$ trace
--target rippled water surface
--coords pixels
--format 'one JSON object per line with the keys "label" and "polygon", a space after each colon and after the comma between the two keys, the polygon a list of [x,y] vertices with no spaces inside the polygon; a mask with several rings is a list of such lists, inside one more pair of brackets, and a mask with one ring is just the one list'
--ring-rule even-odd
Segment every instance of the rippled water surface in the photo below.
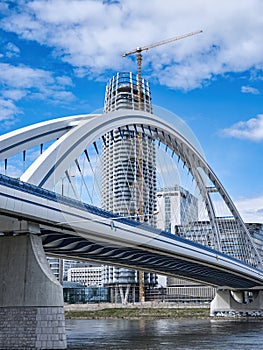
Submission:
{"label": "rippled water surface", "polygon": [[193,320],[179,319],[175,320],[167,319],[148,320],[144,319],[138,320],[111,320],[67,320],[66,324],[67,328],[68,346],[69,349],[99,349],[130,350],[175,350],[186,349],[190,350],[195,349],[224,350],[247,349],[245,350],[263,349],[263,321],[213,320]]}

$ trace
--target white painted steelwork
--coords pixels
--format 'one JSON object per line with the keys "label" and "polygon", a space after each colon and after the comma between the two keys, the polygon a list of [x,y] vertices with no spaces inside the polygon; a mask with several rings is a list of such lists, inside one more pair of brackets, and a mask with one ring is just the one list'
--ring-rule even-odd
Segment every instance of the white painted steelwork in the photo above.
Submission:
{"label": "white painted steelwork", "polygon": [[[235,251],[233,255],[252,266],[262,268],[262,259],[253,242],[248,231],[231,199],[219,180],[198,149],[181,133],[177,127],[169,123],[156,115],[141,111],[120,110],[99,115],[89,115],[70,117],[38,124],[3,136],[0,140],[0,149],[4,150],[2,154],[2,160],[18,151],[22,151],[28,147],[47,140],[53,140],[56,133],[58,138],[50,147],[46,149],[28,169],[21,175],[21,180],[49,190],[53,189],[55,185],[68,169],[70,165],[85,149],[89,145],[93,144],[104,135],[114,130],[130,130],[134,132],[140,132],[148,137],[161,142],[177,154],[194,179],[205,202],[208,215],[215,238],[214,248],[219,251],[224,251],[221,237],[228,239],[226,230],[221,224],[221,218],[216,217],[211,197],[215,191],[220,195],[232,215],[231,230],[235,230],[234,240],[231,241],[231,246],[235,245],[235,240],[242,242],[237,256]],[[207,187],[207,178],[213,186]],[[50,132],[48,132],[48,125],[50,125]],[[12,143],[15,147],[12,152]]]}
{"label": "white painted steelwork", "polygon": [[113,214],[61,196],[57,197],[55,193],[40,189],[34,186],[1,176],[0,191],[1,214],[11,216],[18,219],[27,220],[39,223],[44,235],[48,239],[44,243],[45,250],[50,254],[71,257],[86,258],[97,262],[112,263],[122,266],[149,270],[149,264],[154,272],[177,276],[182,275],[194,280],[202,281],[217,286],[226,286],[230,288],[252,288],[263,283],[263,272],[229,256],[192,242],[136,222],[125,218],[114,220]]}

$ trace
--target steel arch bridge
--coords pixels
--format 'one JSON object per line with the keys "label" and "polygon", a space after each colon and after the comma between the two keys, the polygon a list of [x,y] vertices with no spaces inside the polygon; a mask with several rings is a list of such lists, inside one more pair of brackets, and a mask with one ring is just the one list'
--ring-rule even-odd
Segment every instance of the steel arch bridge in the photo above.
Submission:
{"label": "steel arch bridge", "polygon": [[[113,140],[117,133],[121,139],[128,135],[150,139],[154,142],[161,143],[170,152],[172,157],[177,156],[178,160],[191,178],[198,190],[206,211],[206,219],[185,223],[177,226],[178,239],[191,238],[196,249],[200,243],[207,246],[202,253],[208,250],[218,257],[229,257],[234,265],[237,260],[241,264],[235,271],[234,276],[238,274],[237,270],[242,268],[243,264],[261,276],[263,264],[262,258],[249,233],[239,213],[228,194],[198,148],[193,142],[177,125],[173,125],[156,115],[141,111],[125,109],[103,114],[89,114],[56,119],[29,126],[12,132],[0,137],[0,158],[6,171],[9,160],[22,152],[24,160],[27,150],[40,146],[40,153],[28,167],[23,169],[20,179],[22,188],[24,183],[30,184],[37,194],[41,188],[49,196],[61,179],[67,175],[70,182],[68,174],[71,164],[75,162],[79,169],[78,157],[84,152],[88,158],[87,147],[92,146],[98,152],[98,140],[105,145],[105,135],[110,134]],[[86,258],[78,252],[80,248],[79,241],[84,235],[78,235],[76,227],[73,223],[74,230],[65,229],[62,219],[61,226],[53,223],[52,230],[41,221],[44,247],[49,254],[67,257]],[[204,278],[202,273],[193,265],[193,272],[189,275],[186,271],[192,263],[188,256],[189,265],[182,266],[181,270],[174,264],[174,275],[182,275],[197,280],[201,280],[216,285],[223,285],[224,274],[223,270],[229,267],[228,285],[231,285],[232,272],[229,263],[218,268],[221,272],[213,279],[213,269],[207,272],[211,279]],[[131,263],[131,267],[140,267],[144,269],[151,269],[151,259],[157,259],[160,265],[165,263],[172,266],[172,260],[162,261],[161,256],[154,256],[153,248],[148,249],[152,256],[143,256],[143,245],[139,245],[136,249],[127,243],[126,250],[121,247],[119,238],[116,255],[135,254],[138,264]],[[86,237],[87,245],[93,245],[93,250],[103,251],[100,261],[129,267],[129,258],[123,263],[117,256],[107,257],[107,246],[109,242],[106,235],[99,240],[104,241],[104,246],[99,246],[92,236]],[[216,202],[219,198],[228,212],[228,216],[219,216],[216,207]],[[242,282],[242,277],[240,281],[241,285],[250,287],[259,284],[263,277],[259,277],[258,281],[247,285]],[[106,214],[100,215],[92,220],[104,223]],[[121,222],[122,218],[108,215],[111,222]],[[1,212],[6,216],[8,210],[1,204]],[[172,237],[167,233],[162,233],[162,239]],[[203,269],[211,269],[202,260]],[[55,201],[62,201],[61,196],[57,195]],[[237,288],[239,281],[234,281],[233,286]],[[144,259],[148,260],[147,264],[141,263]],[[202,234],[196,234],[202,228]],[[85,243],[81,247],[85,250]],[[46,149],[42,146],[47,143]],[[11,209],[8,213],[12,216]],[[147,231],[147,226],[142,226]],[[153,270],[158,271],[155,266]],[[170,269],[168,274],[172,274]]]}

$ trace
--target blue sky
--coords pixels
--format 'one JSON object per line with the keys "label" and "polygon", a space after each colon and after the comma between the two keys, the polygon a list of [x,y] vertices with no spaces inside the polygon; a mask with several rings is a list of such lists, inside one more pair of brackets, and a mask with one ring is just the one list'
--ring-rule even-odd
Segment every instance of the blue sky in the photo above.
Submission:
{"label": "blue sky", "polygon": [[91,112],[103,106],[105,85],[109,78],[118,71],[136,71],[136,65],[133,57],[122,58],[121,53],[168,38],[201,29],[204,33],[144,52],[143,58],[143,74],[151,83],[153,104],[164,107],[181,117],[191,128],[199,140],[208,161],[240,210],[245,220],[263,222],[263,167],[262,163],[263,145],[263,46],[262,42],[263,24],[263,0],[241,0],[237,1],[221,0],[145,0],[106,1],[94,0],[55,0],[35,1],[18,0],[0,2],[0,133],[2,134],[23,126],[45,120],[64,116]]}

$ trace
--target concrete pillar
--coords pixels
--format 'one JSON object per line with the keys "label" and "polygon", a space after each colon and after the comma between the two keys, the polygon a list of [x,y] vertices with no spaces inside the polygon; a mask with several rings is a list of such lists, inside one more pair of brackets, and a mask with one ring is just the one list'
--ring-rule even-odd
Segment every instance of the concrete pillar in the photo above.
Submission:
{"label": "concrete pillar", "polygon": [[62,287],[52,273],[46,259],[42,244],[41,238],[37,235],[28,233],[23,235],[13,236],[4,236],[0,237],[0,281],[1,285],[0,292],[0,349],[66,349],[67,345],[66,343],[65,322],[63,304],[63,292]]}
{"label": "concrete pillar", "polygon": [[[241,301],[245,301],[244,294],[248,291],[217,290],[215,297],[212,301],[210,305],[210,316],[231,316],[235,317],[249,316],[253,317],[253,316],[257,317],[258,316],[263,317],[263,287],[256,290],[250,290],[254,295],[254,300],[245,303]],[[235,298],[233,297],[235,294]]]}

